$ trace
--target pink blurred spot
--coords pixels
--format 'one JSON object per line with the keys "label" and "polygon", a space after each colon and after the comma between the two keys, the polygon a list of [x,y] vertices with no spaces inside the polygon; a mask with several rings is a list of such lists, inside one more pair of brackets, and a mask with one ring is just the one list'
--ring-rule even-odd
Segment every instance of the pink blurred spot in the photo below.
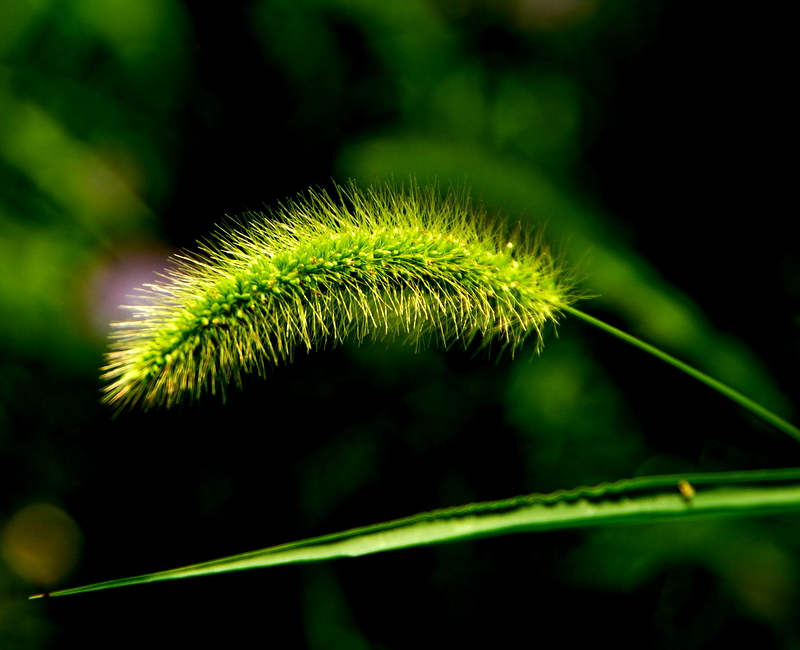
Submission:
{"label": "pink blurred spot", "polygon": [[168,284],[169,280],[160,276],[169,265],[170,252],[159,242],[144,242],[138,245],[118,251],[116,257],[97,267],[90,281],[90,311],[89,318],[93,330],[102,335],[107,335],[112,329],[111,322],[134,321],[135,311],[124,307],[146,305],[152,303],[152,298],[147,295],[144,285],[153,283]]}

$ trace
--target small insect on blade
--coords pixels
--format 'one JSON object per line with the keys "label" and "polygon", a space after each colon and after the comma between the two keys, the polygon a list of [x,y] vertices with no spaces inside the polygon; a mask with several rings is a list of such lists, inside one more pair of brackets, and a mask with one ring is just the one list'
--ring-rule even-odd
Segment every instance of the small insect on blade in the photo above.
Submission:
{"label": "small insect on blade", "polygon": [[680,479],[677,484],[678,490],[683,498],[687,503],[692,501],[692,500],[696,494],[696,490],[688,481],[684,479]]}

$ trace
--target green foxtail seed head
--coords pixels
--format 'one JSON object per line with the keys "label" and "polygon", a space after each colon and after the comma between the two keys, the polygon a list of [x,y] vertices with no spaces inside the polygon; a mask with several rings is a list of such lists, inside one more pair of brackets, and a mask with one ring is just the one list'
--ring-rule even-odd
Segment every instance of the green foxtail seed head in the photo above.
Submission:
{"label": "green foxtail seed head", "polygon": [[105,401],[120,408],[137,404],[171,406],[185,396],[196,398],[206,390],[223,392],[231,381],[240,386],[245,372],[264,373],[268,366],[291,359],[297,347],[309,350],[330,342],[401,337],[419,345],[433,340],[446,346],[458,341],[467,345],[478,335],[484,345],[494,340],[513,351],[529,336],[535,336],[540,349],[543,327],[556,321],[559,310],[577,300],[570,277],[537,238],[520,231],[513,237],[462,194],[451,191],[441,200],[435,187],[419,188],[413,181],[408,189],[387,185],[361,191],[353,184],[338,189],[340,202],[314,190],[268,215],[250,214],[248,222],[219,232],[195,254],[180,254],[163,282],[146,286],[151,304],[134,308],[134,320],[117,324],[103,377],[107,382]]}

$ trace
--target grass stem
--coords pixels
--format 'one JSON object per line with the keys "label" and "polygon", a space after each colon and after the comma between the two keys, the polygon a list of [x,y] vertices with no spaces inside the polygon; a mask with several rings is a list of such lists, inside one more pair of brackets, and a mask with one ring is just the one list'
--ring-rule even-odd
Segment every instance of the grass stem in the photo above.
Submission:
{"label": "grass stem", "polygon": [[752,413],[800,442],[800,429],[768,409],[730,387],[671,355],[609,324],[566,304],[560,309],[575,316],[657,357],[698,380],[732,400]]}

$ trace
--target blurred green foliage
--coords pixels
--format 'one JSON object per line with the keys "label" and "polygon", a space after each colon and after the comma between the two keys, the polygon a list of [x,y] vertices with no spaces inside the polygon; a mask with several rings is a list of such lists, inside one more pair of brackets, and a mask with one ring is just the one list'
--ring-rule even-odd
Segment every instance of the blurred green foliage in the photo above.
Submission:
{"label": "blurred green foliage", "polygon": [[797,520],[790,517],[521,536],[418,550],[306,569],[291,568],[47,602],[23,602],[32,590],[157,570],[448,505],[642,474],[795,465],[796,449],[661,364],[567,321],[536,360],[525,350],[512,361],[456,351],[416,352],[400,345],[340,349],[303,357],[228,399],[169,412],[112,414],[96,405],[107,319],[125,317],[113,308],[162,267],[163,254],[205,236],[222,216],[273,204],[311,185],[393,178],[470,185],[474,197],[545,230],[572,263],[584,263],[587,289],[600,295],[588,306],[791,418],[797,387],[798,260],[794,240],[785,234],[785,173],[776,153],[790,122],[782,95],[788,86],[770,16],[674,1],[592,0],[258,0],[206,7],[173,0],[0,0],[0,646],[10,648],[131,646],[147,639],[237,647],[255,635],[285,647],[511,646],[541,621],[561,631],[565,645],[607,639],[619,645],[694,648],[734,643],[797,646]]}

